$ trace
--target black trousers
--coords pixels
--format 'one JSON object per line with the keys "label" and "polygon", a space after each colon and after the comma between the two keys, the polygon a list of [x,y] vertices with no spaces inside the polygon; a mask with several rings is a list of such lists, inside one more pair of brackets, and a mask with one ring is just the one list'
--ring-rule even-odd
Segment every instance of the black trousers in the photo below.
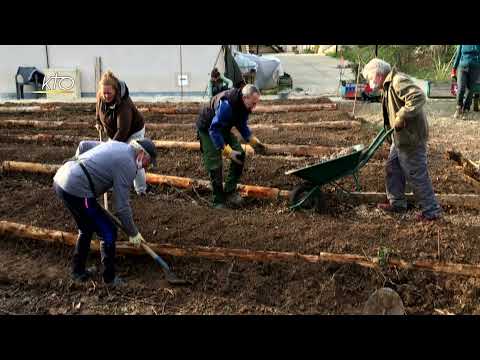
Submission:
{"label": "black trousers", "polygon": [[115,245],[117,237],[117,230],[115,225],[103,211],[95,198],[81,198],[70,194],[64,191],[61,187],[54,183],[54,189],[57,195],[63,202],[65,206],[71,213],[78,227],[78,237],[73,256],[72,269],[73,273],[78,274],[84,273],[93,234],[96,233],[102,240],[100,249],[101,251],[101,259],[103,266],[103,278],[105,282],[111,282],[115,276],[115,268],[114,264],[115,252]]}
{"label": "black trousers", "polygon": [[[457,100],[457,105],[461,107],[465,111],[469,111],[470,109],[474,93],[474,88],[475,84],[480,83],[480,66],[469,66],[465,67],[460,67],[459,72]],[[475,94],[476,99],[480,96],[479,94]]]}

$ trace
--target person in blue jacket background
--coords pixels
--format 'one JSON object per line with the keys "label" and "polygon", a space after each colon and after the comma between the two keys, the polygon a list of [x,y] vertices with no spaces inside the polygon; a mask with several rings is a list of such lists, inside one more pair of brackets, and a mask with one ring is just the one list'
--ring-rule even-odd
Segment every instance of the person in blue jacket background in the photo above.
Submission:
{"label": "person in blue jacket background", "polygon": [[[480,88],[480,45],[459,45],[457,48],[452,71],[452,78],[456,79],[458,73],[458,91],[456,96],[457,102],[456,111],[454,115],[455,119],[462,117],[462,119],[467,120],[476,86]],[[475,98],[474,111],[478,111],[478,93]]]}

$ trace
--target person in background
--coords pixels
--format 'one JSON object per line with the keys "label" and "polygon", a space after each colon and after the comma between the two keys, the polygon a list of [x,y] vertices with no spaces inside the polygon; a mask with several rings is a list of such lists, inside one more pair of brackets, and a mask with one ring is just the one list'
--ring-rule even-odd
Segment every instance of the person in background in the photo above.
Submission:
{"label": "person in background", "polygon": [[[459,45],[457,48],[452,70],[451,75],[453,82],[458,78],[458,90],[456,96],[457,103],[455,112],[453,117],[457,119],[461,117],[464,120],[468,120],[470,108],[475,89],[475,85],[480,83],[480,45]],[[474,111],[478,111],[478,93],[475,97]]]}
{"label": "person in background", "polygon": [[229,89],[233,87],[233,82],[229,79],[224,76],[219,72],[217,68],[214,68],[211,73],[211,77],[210,80],[208,84],[208,95],[210,98],[216,95],[221,92]]}

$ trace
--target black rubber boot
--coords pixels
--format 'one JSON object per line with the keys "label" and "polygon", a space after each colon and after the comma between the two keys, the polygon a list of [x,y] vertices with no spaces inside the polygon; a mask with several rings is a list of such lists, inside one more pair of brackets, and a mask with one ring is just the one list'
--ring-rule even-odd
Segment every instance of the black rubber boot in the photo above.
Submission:
{"label": "black rubber boot", "polygon": [[480,94],[476,94],[473,100],[473,110],[474,112],[478,112],[479,110],[479,105],[480,97],[478,95]]}
{"label": "black rubber boot", "polygon": [[221,167],[210,171],[210,177],[213,193],[213,207],[216,208],[221,209],[225,208],[225,196],[223,186],[223,171]]}
{"label": "black rubber boot", "polygon": [[236,192],[236,188],[241,176],[243,172],[244,167],[243,162],[241,165],[232,161],[230,165],[229,172],[226,180],[225,187],[225,191],[226,199],[227,203],[236,207],[243,205],[244,201],[242,197]]}
{"label": "black rubber boot", "polygon": [[115,243],[107,245],[103,240],[100,247],[101,253],[101,260],[103,267],[103,275],[102,273],[103,280],[106,284],[111,283],[115,278],[115,267],[114,263],[115,257]]}
{"label": "black rubber boot", "polygon": [[74,279],[80,279],[85,277],[86,269],[86,263],[88,256],[90,248],[91,237],[90,237],[83,234],[78,237],[76,245],[74,251],[73,255],[72,268],[72,275]]}

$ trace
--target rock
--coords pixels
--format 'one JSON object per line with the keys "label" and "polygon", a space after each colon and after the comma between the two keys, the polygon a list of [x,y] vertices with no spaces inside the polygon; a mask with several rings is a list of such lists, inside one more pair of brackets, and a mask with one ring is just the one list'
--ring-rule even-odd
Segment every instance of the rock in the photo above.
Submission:
{"label": "rock", "polygon": [[364,308],[363,313],[367,315],[405,315],[405,309],[402,300],[398,294],[393,290],[389,288],[380,288],[373,293],[369,298],[366,303]]}

